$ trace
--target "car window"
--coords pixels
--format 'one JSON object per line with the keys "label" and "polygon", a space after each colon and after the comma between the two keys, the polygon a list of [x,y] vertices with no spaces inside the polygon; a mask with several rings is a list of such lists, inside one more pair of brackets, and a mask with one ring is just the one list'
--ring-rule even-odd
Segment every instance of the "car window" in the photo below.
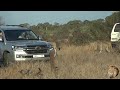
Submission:
{"label": "car window", "polygon": [[120,32],[120,24],[117,24],[115,27],[114,33],[115,32]]}
{"label": "car window", "polygon": [[6,30],[4,31],[7,42],[8,41],[24,40],[38,40],[38,37],[30,30]]}
{"label": "car window", "polygon": [[2,41],[3,35],[1,30],[0,33],[0,41]]}

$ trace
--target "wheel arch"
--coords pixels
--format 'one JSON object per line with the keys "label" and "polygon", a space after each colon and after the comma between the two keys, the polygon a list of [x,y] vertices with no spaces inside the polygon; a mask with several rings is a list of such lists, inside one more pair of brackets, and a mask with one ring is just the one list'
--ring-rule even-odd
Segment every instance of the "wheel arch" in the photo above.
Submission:
{"label": "wheel arch", "polygon": [[2,54],[2,58],[3,60],[3,56],[5,52],[10,53],[8,50],[4,50]]}
{"label": "wheel arch", "polygon": [[8,50],[4,50],[3,53],[4,55],[5,52],[10,53]]}

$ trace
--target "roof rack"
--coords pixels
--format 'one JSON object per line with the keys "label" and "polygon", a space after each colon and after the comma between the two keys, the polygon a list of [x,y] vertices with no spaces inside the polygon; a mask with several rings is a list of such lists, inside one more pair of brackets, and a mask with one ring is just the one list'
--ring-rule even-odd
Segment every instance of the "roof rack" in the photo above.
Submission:
{"label": "roof rack", "polygon": [[23,25],[4,25],[7,26],[16,26],[25,27]]}

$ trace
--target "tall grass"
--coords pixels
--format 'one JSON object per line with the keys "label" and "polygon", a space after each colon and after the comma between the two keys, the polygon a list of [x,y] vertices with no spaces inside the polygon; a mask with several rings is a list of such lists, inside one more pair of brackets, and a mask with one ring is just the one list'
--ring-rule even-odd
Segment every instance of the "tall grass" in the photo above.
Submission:
{"label": "tall grass", "polygon": [[[108,79],[107,72],[109,64],[110,65],[114,65],[120,68],[120,59],[119,61],[120,55],[117,53],[111,52],[107,52],[106,50],[106,46],[110,51],[111,49],[111,47],[109,42],[107,43],[102,43],[102,51],[103,52],[99,53],[99,47],[101,47],[99,42],[95,42],[93,43],[88,44],[90,45],[80,46],[69,46],[69,47],[64,45],[60,51],[58,51],[58,55],[56,59],[56,64],[58,67],[58,72],[51,71],[51,66],[49,61],[47,62],[43,61],[29,62],[20,62],[13,64],[12,64],[8,67],[1,67],[0,70],[0,78],[3,79],[57,79],[55,78],[60,79]],[[40,74],[36,74],[40,71],[39,70],[38,68],[42,69],[41,70]],[[25,72],[28,72],[25,70],[29,70],[29,72],[27,75]],[[120,76],[119,74],[116,78],[116,79],[120,78]],[[25,73],[21,73],[22,69]]]}

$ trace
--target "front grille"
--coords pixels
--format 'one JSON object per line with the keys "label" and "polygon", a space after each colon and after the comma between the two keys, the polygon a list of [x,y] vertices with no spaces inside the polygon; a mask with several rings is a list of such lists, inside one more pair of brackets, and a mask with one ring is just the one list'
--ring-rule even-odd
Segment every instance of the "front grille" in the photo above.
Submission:
{"label": "front grille", "polygon": [[43,53],[47,53],[47,50],[23,50],[28,54],[34,54]]}
{"label": "front grille", "polygon": [[28,54],[34,54],[43,53],[47,53],[47,49],[48,50],[46,45],[40,45],[38,46],[27,46],[26,50],[23,50]]}
{"label": "front grille", "polygon": [[30,45],[26,47],[29,49],[34,49],[36,47],[47,48],[47,45]]}

